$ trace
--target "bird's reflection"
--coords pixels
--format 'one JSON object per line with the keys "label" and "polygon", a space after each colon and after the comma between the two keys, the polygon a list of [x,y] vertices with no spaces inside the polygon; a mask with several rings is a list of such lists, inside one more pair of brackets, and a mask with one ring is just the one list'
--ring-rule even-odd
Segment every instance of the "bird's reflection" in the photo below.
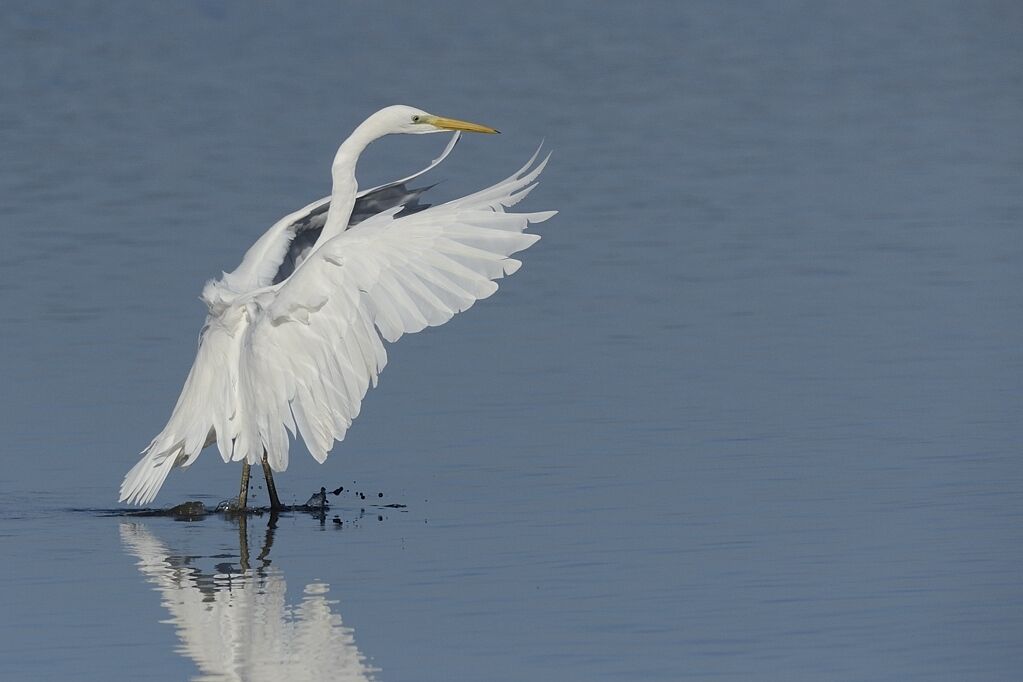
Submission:
{"label": "bird's reflection", "polygon": [[303,680],[373,680],[375,669],[369,666],[355,644],[353,629],[344,626],[340,615],[331,611],[336,602],[328,599],[329,585],[318,581],[306,585],[299,600],[289,603],[286,597],[286,582],[282,570],[271,566],[269,556],[275,528],[275,519],[267,526],[260,553],[255,558],[255,567],[250,566],[246,517],[239,517],[239,562],[218,563],[205,570],[204,560],[221,561],[227,557],[199,557],[173,553],[141,523],[121,523],[120,534],[126,550],[137,558],[139,570],[156,588],[181,641],[178,651],[193,660],[201,671],[196,680],[210,681]]}

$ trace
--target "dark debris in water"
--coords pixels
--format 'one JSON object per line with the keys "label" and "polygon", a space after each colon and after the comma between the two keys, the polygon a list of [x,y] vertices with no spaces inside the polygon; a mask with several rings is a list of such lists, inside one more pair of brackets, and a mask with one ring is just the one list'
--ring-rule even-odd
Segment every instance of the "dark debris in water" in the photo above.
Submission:
{"label": "dark debris in water", "polygon": [[[339,486],[331,491],[322,486],[319,491],[313,494],[305,504],[297,505],[287,505],[275,512],[268,507],[249,506],[242,510],[237,509],[235,499],[224,500],[212,508],[197,500],[187,501],[169,508],[159,509],[134,509],[78,510],[74,511],[88,511],[106,516],[151,517],[168,517],[183,521],[199,520],[212,515],[235,516],[262,516],[266,514],[302,512],[320,517],[321,525],[324,521],[326,512],[331,506],[328,495],[338,497],[347,492],[360,502],[366,501],[367,497],[365,493]],[[398,503],[371,505],[378,509],[407,509],[407,505]],[[332,519],[333,524],[339,529],[346,523],[340,516],[335,514]],[[361,505],[357,514],[360,518],[366,515],[367,508]],[[377,514],[377,521],[383,521],[385,516]],[[377,498],[384,498],[384,492],[377,492]]]}

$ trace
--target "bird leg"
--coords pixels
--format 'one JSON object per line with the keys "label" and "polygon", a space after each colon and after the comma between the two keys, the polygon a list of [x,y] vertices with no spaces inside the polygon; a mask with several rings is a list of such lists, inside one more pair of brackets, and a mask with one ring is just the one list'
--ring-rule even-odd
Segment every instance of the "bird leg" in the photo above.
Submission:
{"label": "bird leg", "polygon": [[248,490],[250,475],[250,465],[247,460],[243,462],[240,489],[238,499],[238,510],[243,512],[246,508]]}
{"label": "bird leg", "polygon": [[267,488],[271,504],[271,510],[276,511],[283,510],[284,506],[280,502],[272,476],[272,471],[268,461],[268,456],[264,449],[262,460],[262,466],[267,485]]}

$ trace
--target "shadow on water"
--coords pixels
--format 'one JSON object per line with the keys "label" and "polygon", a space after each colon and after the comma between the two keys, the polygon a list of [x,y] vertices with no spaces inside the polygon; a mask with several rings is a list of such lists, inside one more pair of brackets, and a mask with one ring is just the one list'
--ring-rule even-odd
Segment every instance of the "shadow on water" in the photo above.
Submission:
{"label": "shadow on water", "polygon": [[127,553],[135,557],[140,574],[161,594],[161,604],[167,610],[180,642],[175,651],[192,660],[201,672],[192,679],[208,681],[235,680],[327,679],[351,681],[372,680],[376,671],[356,646],[353,629],[344,625],[335,600],[328,599],[329,584],[318,580],[305,585],[297,602],[287,599],[287,584],[283,571],[270,563],[279,514],[270,513],[257,554],[249,542],[249,525],[256,518],[252,515],[235,515],[232,520],[238,527],[237,561],[225,561],[225,554],[198,555],[177,551],[163,543],[143,521],[126,521],[120,524],[120,538]]}
{"label": "shadow on water", "polygon": [[[94,514],[103,517],[123,517],[134,518],[157,517],[172,518],[179,521],[198,521],[211,516],[218,516],[230,519],[238,519],[241,524],[249,517],[270,516],[270,525],[275,525],[279,516],[294,513],[307,514],[320,521],[320,526],[325,525],[329,515],[334,526],[343,526],[347,516],[349,521],[356,521],[376,512],[391,511],[407,511],[407,505],[398,503],[367,503],[365,493],[355,492],[356,500],[363,502],[358,507],[331,505],[327,495],[339,496],[344,490],[343,486],[329,492],[322,486],[319,492],[313,494],[304,505],[285,505],[280,508],[250,506],[240,510],[234,504],[234,500],[225,500],[212,507],[198,500],[187,501],[168,508],[152,509],[115,508],[99,509],[73,508],[70,512]],[[378,513],[378,520],[383,521],[385,517]],[[380,499],[385,493],[377,493]]]}

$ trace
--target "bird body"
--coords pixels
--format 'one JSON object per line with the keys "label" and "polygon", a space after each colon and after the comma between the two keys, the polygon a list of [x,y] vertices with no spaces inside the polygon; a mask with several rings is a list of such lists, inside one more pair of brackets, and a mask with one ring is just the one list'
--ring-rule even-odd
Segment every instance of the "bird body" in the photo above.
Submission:
{"label": "bird body", "polygon": [[362,399],[388,361],[383,341],[394,342],[402,335],[439,325],[497,290],[495,280],[516,271],[522,263],[509,256],[534,244],[540,236],[522,232],[529,224],[546,220],[556,212],[506,213],[531,190],[547,159],[535,165],[537,154],[512,177],[478,192],[437,206],[419,206],[420,190],[410,190],[405,184],[446,158],[458,140],[457,132],[439,159],[414,176],[359,193],[355,177],[357,158],[369,143],[385,134],[453,131],[496,132],[484,126],[438,117],[409,106],[386,107],[369,118],[341,145],[332,165],[333,186],[330,199],[322,199],[279,220],[248,249],[237,269],[205,284],[201,297],[208,309],[195,360],[168,422],[121,483],[120,501],[145,505],[155,497],[172,468],[192,465],[205,446],[216,443],[224,462],[239,461],[246,467],[263,459],[265,475],[287,469],[290,439],[300,435],[314,458],[322,464],[335,441],[341,441],[360,410]]}

